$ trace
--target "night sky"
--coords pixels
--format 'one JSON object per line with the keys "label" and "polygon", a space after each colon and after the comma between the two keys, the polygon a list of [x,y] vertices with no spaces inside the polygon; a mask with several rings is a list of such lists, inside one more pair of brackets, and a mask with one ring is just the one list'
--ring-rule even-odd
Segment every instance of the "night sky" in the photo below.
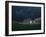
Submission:
{"label": "night sky", "polygon": [[41,17],[41,7],[32,7],[20,6],[12,6],[12,20],[20,21],[24,21],[22,20],[29,18],[32,20],[36,18]]}

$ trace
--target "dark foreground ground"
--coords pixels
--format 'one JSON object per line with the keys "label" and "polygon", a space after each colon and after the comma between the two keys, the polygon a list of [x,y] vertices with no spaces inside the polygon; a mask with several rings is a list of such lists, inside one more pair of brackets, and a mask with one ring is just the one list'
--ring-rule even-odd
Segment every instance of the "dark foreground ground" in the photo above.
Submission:
{"label": "dark foreground ground", "polygon": [[12,31],[16,31],[23,30],[37,30],[41,29],[41,25],[39,24],[22,24],[14,23],[12,26]]}

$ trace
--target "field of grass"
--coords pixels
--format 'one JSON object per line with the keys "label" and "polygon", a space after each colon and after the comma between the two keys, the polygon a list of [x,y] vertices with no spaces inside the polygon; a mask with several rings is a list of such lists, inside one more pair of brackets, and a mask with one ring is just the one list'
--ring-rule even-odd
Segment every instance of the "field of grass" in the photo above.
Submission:
{"label": "field of grass", "polygon": [[41,29],[41,25],[39,24],[23,24],[13,23],[12,27],[12,31],[16,31],[23,30],[37,30]]}

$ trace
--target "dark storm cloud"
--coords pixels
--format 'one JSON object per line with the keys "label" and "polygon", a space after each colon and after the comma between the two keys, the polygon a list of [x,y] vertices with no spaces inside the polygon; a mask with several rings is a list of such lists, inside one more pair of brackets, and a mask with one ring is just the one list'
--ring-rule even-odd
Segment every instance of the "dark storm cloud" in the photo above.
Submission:
{"label": "dark storm cloud", "polygon": [[18,21],[22,21],[27,18],[33,19],[39,17],[41,17],[41,7],[31,7],[19,6],[12,6],[12,13],[13,19]]}

